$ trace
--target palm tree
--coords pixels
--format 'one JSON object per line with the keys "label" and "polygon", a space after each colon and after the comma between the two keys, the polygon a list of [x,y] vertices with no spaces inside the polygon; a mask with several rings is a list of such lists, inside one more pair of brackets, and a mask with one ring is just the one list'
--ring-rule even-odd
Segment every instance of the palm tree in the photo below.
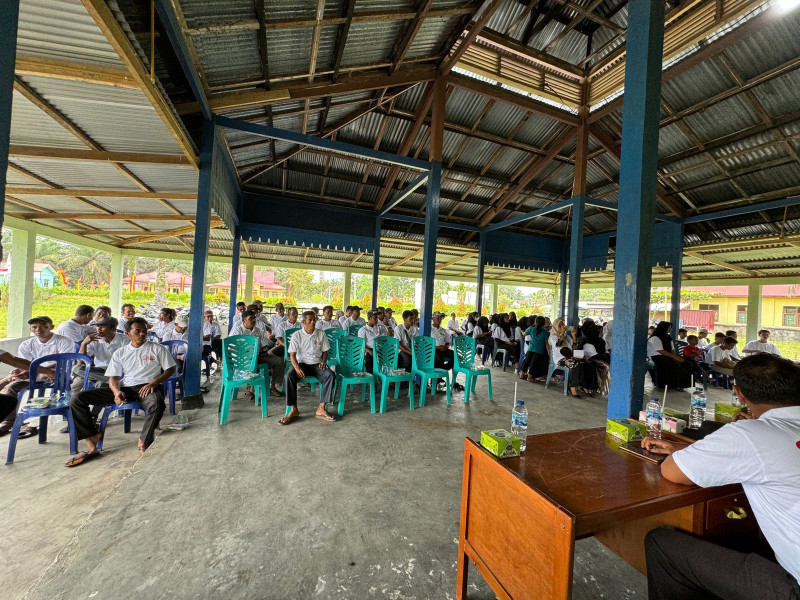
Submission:
{"label": "palm tree", "polygon": [[167,306],[166,297],[166,289],[167,285],[166,278],[166,259],[163,258],[159,258],[157,264],[156,288],[155,289],[154,304],[158,307],[162,308]]}
{"label": "palm tree", "polygon": [[97,285],[107,284],[110,272],[110,254],[102,251],[86,247],[55,241],[44,237],[37,246],[36,258],[53,266],[57,269],[62,269],[71,282],[76,282],[81,278],[83,285],[88,286],[93,283]]}

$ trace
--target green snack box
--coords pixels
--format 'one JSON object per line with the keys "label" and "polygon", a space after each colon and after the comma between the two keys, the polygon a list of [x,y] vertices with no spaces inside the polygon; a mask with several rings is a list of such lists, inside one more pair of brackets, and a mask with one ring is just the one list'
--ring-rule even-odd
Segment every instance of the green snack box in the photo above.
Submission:
{"label": "green snack box", "polygon": [[718,403],[715,404],[714,411],[714,420],[717,422],[730,423],[735,412],[742,410],[741,408],[725,403]]}
{"label": "green snack box", "polygon": [[638,441],[642,439],[646,434],[646,429],[645,425],[628,419],[607,419],[606,433],[625,442]]}
{"label": "green snack box", "polygon": [[491,453],[499,458],[515,457],[520,455],[521,439],[507,431],[502,429],[495,430],[486,430],[481,432],[481,445]]}
{"label": "green snack box", "polygon": [[680,419],[688,423],[690,422],[689,414],[675,409],[665,408],[663,411],[665,417],[669,416],[676,419]]}

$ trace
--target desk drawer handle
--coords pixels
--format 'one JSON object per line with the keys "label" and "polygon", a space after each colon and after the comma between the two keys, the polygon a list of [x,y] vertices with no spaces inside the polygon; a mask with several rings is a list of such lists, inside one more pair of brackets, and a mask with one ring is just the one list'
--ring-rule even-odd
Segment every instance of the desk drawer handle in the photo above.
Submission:
{"label": "desk drawer handle", "polygon": [[726,518],[733,520],[743,520],[747,518],[748,514],[746,510],[742,507],[729,507],[725,511]]}

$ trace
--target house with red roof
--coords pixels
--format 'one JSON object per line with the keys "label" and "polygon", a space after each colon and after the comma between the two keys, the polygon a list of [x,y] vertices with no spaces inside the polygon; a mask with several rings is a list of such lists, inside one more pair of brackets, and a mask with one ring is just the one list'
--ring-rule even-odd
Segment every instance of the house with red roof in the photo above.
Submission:
{"label": "house with red roof", "polygon": [[[278,284],[275,280],[275,276],[274,272],[261,272],[256,269],[254,270],[253,293],[254,297],[267,298],[273,297],[274,298],[285,296],[286,288]],[[231,290],[231,281],[230,278],[226,280],[209,284],[210,293],[215,294],[219,293],[229,295]],[[237,296],[243,298],[246,280],[246,271],[243,267],[238,275]]]}
{"label": "house with red roof", "polygon": [[[123,279],[123,288],[132,291],[143,291],[154,292],[156,288],[157,272],[152,272],[137,274]],[[191,291],[192,277],[183,273],[175,272],[166,272],[165,274],[168,293],[187,293]]]}
{"label": "house with red roof", "polygon": [[[727,286],[684,287],[683,290],[694,290],[710,292],[714,295],[710,299],[693,300],[691,308],[699,310],[715,310],[715,323],[735,325],[747,323],[748,285]],[[762,314],[761,325],[765,327],[800,327],[800,282],[796,284],[762,285]]]}

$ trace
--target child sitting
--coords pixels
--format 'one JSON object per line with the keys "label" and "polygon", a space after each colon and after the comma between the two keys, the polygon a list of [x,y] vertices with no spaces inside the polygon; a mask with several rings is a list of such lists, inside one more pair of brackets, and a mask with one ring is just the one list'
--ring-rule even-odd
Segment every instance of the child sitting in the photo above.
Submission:
{"label": "child sitting", "polygon": [[683,347],[683,358],[695,361],[702,361],[703,357],[703,352],[699,345],[699,338],[695,335],[689,335],[686,339],[687,345]]}

